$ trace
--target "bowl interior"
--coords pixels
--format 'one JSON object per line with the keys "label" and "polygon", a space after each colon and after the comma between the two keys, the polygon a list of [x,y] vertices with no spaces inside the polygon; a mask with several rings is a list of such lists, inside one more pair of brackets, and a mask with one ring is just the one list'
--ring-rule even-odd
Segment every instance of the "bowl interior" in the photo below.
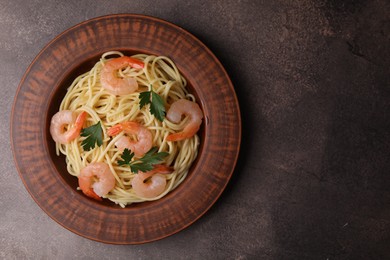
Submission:
{"label": "bowl interior", "polygon": [[[54,87],[53,94],[49,98],[48,105],[48,109],[46,117],[46,126],[45,139],[48,149],[51,162],[53,163],[57,172],[53,174],[59,174],[64,183],[74,190],[76,190],[78,186],[78,179],[68,173],[66,165],[65,156],[61,154],[57,157],[55,149],[55,143],[52,138],[49,130],[51,118],[59,109],[60,104],[66,93],[68,88],[74,80],[76,78],[80,75],[90,70],[100,58],[103,52],[98,55],[92,56],[80,62],[76,62],[71,70],[62,77]],[[198,134],[200,138],[200,143],[197,157],[193,163],[185,180],[175,189],[159,200],[162,200],[170,196],[174,196],[177,191],[187,184],[188,179],[192,176],[194,167],[198,162],[203,150],[205,133],[205,121],[208,115],[204,115],[204,119]],[[198,104],[204,112],[205,110],[203,106],[206,105],[199,99],[199,95],[197,93],[197,86],[194,82],[188,81],[188,78],[182,72],[178,66],[180,73],[186,78],[188,91],[195,96]],[[109,207],[119,208],[120,206],[106,199],[101,202],[88,198],[80,192],[76,193],[88,199],[93,203],[97,203]],[[143,207],[153,204],[153,200],[149,202],[135,203],[126,207],[126,209],[131,209]],[[126,49],[117,49],[126,55],[130,56],[138,53],[137,52]],[[152,53],[145,53],[150,55]]]}

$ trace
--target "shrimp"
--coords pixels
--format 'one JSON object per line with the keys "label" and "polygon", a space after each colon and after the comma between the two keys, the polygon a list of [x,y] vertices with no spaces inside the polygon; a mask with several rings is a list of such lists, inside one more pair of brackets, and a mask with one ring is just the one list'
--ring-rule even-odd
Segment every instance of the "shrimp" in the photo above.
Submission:
{"label": "shrimp", "polygon": [[167,183],[166,178],[163,174],[166,173],[170,173],[174,170],[172,168],[164,165],[156,165],[153,170],[146,172],[141,172],[136,175],[132,180],[131,184],[133,189],[138,196],[146,198],[152,198],[157,196],[161,194],[165,189]]}
{"label": "shrimp", "polygon": [[[62,144],[66,144],[78,137],[85,121],[87,113],[83,111],[77,117],[75,112],[68,110],[63,110],[58,112],[52,117],[50,127],[50,132],[54,141]],[[66,125],[69,125],[68,129],[66,131]],[[72,124],[74,126],[70,126]]]}
{"label": "shrimp", "polygon": [[[102,201],[101,197],[107,194],[114,188],[116,183],[115,178],[111,172],[108,164],[100,162],[96,162],[90,164],[82,169],[78,177],[79,186],[83,193],[89,197]],[[99,179],[94,182],[95,178]]]}
{"label": "shrimp", "polygon": [[134,68],[141,69],[144,67],[144,63],[137,59],[126,56],[113,59],[106,62],[101,71],[100,82],[101,80],[102,87],[106,89],[111,93],[115,95],[123,95],[130,94],[134,92],[138,89],[138,84],[135,78],[121,78],[117,76],[117,71],[126,67],[130,66]]}
{"label": "shrimp", "polygon": [[190,138],[196,134],[199,129],[202,122],[203,114],[198,104],[194,102],[184,99],[179,99],[173,103],[166,114],[166,118],[172,122],[179,123],[183,114],[189,117],[189,122],[185,125],[184,129],[180,132],[168,135],[166,139],[168,141],[179,141],[185,139]]}
{"label": "shrimp", "polygon": [[123,150],[127,148],[134,152],[135,156],[140,158],[141,157],[152,148],[152,135],[150,131],[145,127],[135,122],[129,121],[127,122],[119,123],[109,129],[107,132],[110,136],[116,135],[123,131],[127,134],[136,135],[137,137],[137,141],[132,141],[126,136],[119,138],[115,144],[119,150]]}

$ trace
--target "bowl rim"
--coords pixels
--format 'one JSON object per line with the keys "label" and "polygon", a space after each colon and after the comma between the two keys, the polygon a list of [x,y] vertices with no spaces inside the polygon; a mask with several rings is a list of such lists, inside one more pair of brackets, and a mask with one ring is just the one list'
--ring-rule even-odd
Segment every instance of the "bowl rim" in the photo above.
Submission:
{"label": "bowl rim", "polygon": [[[191,225],[205,214],[215,203],[220,197],[224,191],[232,176],[238,160],[241,145],[242,131],[241,114],[239,104],[231,79],[223,66],[219,60],[207,46],[195,36],[180,26],[173,23],[157,17],[148,15],[128,13],[121,13],[117,14],[111,14],[100,16],[83,21],[74,25],[57,35],[44,46],[30,63],[23,75],[21,79],[15,94],[11,112],[10,123],[10,130],[11,146],[13,155],[14,163],[17,169],[18,174],[28,192],[38,206],[52,219],[59,224],[74,233],[86,238],[96,241],[111,244],[141,244],[159,240],[172,235],[186,228]],[[117,18],[119,17],[136,18],[150,20],[156,23],[166,25],[182,32],[193,41],[195,41],[205,50],[225,76],[229,84],[227,86],[233,95],[234,103],[236,105],[237,115],[237,123],[236,130],[238,134],[236,142],[237,142],[237,147],[230,172],[226,174],[227,180],[221,187],[218,195],[214,197],[203,211],[185,225],[184,225],[169,233],[166,233],[153,239],[134,242],[104,240],[104,239],[88,236],[74,229],[72,229],[54,217],[41,203],[34,195],[29,188],[19,166],[14,139],[14,131],[13,122],[14,120],[17,100],[21,92],[22,87],[33,66],[51,45],[63,37],[77,28],[79,28],[93,22],[108,19]],[[117,210],[122,211],[127,209],[118,209],[112,208],[113,211]]]}

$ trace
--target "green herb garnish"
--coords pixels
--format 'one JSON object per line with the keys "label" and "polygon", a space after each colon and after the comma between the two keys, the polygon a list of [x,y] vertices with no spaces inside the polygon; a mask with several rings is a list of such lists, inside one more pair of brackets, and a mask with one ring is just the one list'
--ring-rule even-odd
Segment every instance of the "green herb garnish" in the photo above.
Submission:
{"label": "green herb garnish", "polygon": [[163,99],[157,93],[153,91],[152,86],[150,86],[150,91],[141,92],[139,95],[140,101],[139,106],[140,104],[140,109],[147,104],[150,104],[150,113],[155,116],[158,120],[162,122],[164,120],[165,114],[165,108]]}
{"label": "green herb garnish", "polygon": [[86,137],[88,137],[87,138],[83,140],[81,146],[82,144],[84,151],[89,151],[94,148],[97,143],[97,146],[101,146],[103,142],[102,137],[103,139],[103,132],[100,121],[98,123],[89,127],[81,129],[81,136]]}
{"label": "green herb garnish", "polygon": [[148,151],[142,158],[135,160],[132,161],[134,154],[129,149],[125,148],[121,156],[122,160],[118,160],[117,162],[119,166],[128,165],[133,173],[138,173],[138,171],[146,172],[151,170],[154,168],[153,165],[157,164],[162,162],[164,157],[165,157],[170,153],[164,152],[160,152],[156,153],[158,149],[157,147],[154,147]]}

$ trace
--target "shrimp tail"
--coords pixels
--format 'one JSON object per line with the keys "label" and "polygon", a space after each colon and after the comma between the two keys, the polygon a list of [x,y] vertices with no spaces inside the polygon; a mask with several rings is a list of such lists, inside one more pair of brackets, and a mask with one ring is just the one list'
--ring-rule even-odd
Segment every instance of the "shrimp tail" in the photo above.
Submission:
{"label": "shrimp tail", "polygon": [[150,178],[148,177],[152,176],[157,173],[162,174],[168,174],[173,172],[173,167],[171,167],[161,164],[157,164],[159,165],[154,165],[154,168],[152,170],[144,172],[143,173],[145,179]]}
{"label": "shrimp tail", "polygon": [[184,139],[187,137],[185,137],[183,132],[178,132],[180,133],[176,133],[168,135],[166,139],[168,141],[179,141]]}
{"label": "shrimp tail", "polygon": [[168,141],[180,141],[188,138],[194,135],[191,133],[186,132],[182,131],[184,132],[180,132],[168,135],[166,139]]}
{"label": "shrimp tail", "polygon": [[96,200],[101,201],[102,201],[102,198],[95,193],[91,187],[91,183],[92,184],[90,176],[87,176],[81,175],[78,177],[79,181],[79,186],[83,193],[87,196]]}
{"label": "shrimp tail", "polygon": [[69,139],[73,139],[80,135],[81,130],[86,119],[87,113],[84,111],[77,116],[77,117],[73,128],[70,129],[67,134]]}
{"label": "shrimp tail", "polygon": [[109,129],[108,129],[107,133],[109,136],[113,136],[118,134],[123,131],[123,128],[121,124],[116,124],[118,125],[113,126]]}
{"label": "shrimp tail", "polygon": [[131,133],[136,133],[140,128],[139,124],[135,122],[129,121],[127,122],[125,122],[119,123],[111,127],[107,132],[108,135],[113,136],[118,134],[122,132],[123,131],[127,131]]}
{"label": "shrimp tail", "polygon": [[76,119],[75,124],[76,128],[80,131],[82,128],[87,116],[87,113],[84,111],[80,113]]}
{"label": "shrimp tail", "polygon": [[89,197],[99,201],[102,201],[102,198],[97,195],[93,190],[91,187],[90,189],[89,189],[85,191],[83,191],[84,194]]}
{"label": "shrimp tail", "polygon": [[172,173],[174,169],[173,168],[163,164],[157,164],[159,165],[155,165],[152,171],[154,172],[152,173],[157,173],[155,172],[166,174]]}
{"label": "shrimp tail", "polygon": [[141,69],[144,68],[144,62],[138,59],[137,59],[130,57],[126,57],[126,60],[130,66],[137,69]]}

